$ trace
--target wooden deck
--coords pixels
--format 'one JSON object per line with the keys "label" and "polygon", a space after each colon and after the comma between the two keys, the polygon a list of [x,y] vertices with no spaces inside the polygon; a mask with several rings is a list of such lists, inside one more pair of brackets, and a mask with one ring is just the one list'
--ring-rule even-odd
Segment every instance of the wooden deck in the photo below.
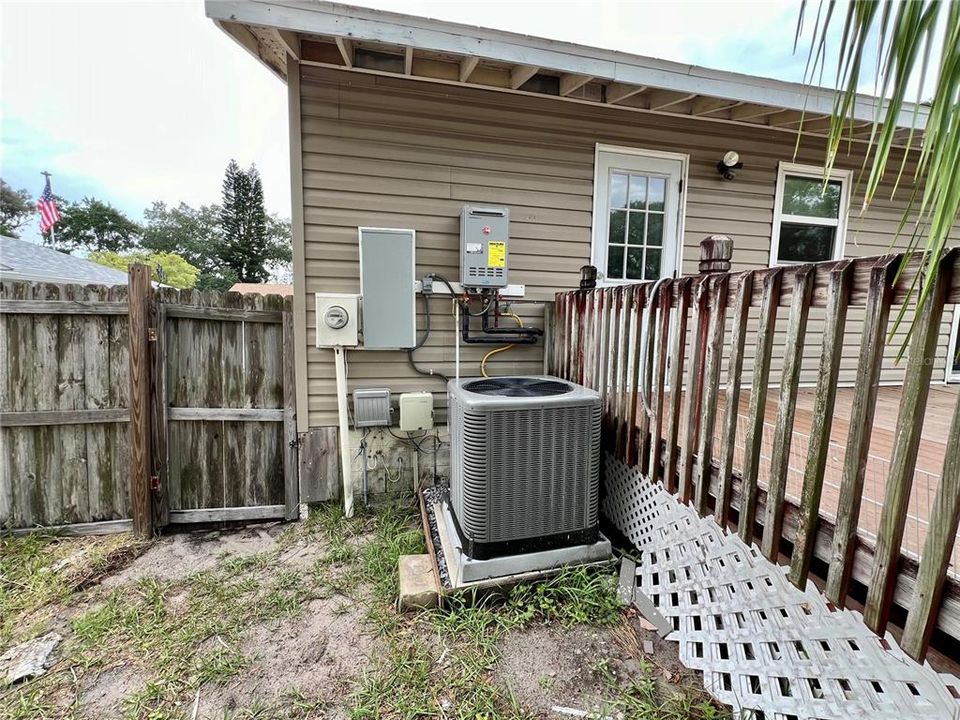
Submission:
{"label": "wooden deck", "polygon": [[[924,422],[904,542],[908,551],[918,556],[926,533],[925,524],[938,486],[949,438],[950,420],[960,392],[960,385],[938,385],[931,386]],[[901,393],[901,386],[879,387],[864,486],[860,523],[861,529],[872,535],[878,526],[888,469],[894,443]],[[835,515],[842,477],[844,457],[854,392],[852,388],[838,388],[831,434],[831,446],[825,470],[821,514]],[[791,446],[787,490],[787,496],[799,500],[813,414],[814,388],[799,390]],[[770,453],[778,409],[779,389],[773,387],[768,391],[759,476],[761,485],[766,485],[770,463]],[[751,391],[743,389],[738,410],[739,419],[734,468],[742,468],[746,421]],[[954,553],[953,573],[960,571],[960,547]],[[717,418],[722,418],[725,408],[721,393]]]}

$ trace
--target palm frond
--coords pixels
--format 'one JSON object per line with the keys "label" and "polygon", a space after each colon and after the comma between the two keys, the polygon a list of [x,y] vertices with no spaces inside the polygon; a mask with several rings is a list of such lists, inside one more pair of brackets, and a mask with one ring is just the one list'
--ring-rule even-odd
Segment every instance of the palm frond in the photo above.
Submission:
{"label": "palm frond", "polygon": [[[902,187],[909,164],[914,163],[910,196],[893,242],[907,235],[907,252],[923,254],[918,275],[912,279],[910,296],[919,307],[931,292],[935,269],[960,214],[960,3],[937,0],[849,0],[835,58],[827,59],[827,39],[840,17],[834,13],[835,0],[820,0],[809,48],[805,78],[810,84],[829,62],[836,61],[835,96],[826,147],[825,178],[836,161],[847,129],[851,140],[860,87],[869,84],[878,97],[858,183],[864,181],[861,213],[869,208],[883,182],[893,176],[891,197]],[[896,148],[897,130],[901,127],[908,94],[915,83],[916,91],[905,149]],[[927,104],[919,102],[931,72],[936,72],[932,96]],[[892,337],[908,309],[903,305],[890,331]],[[797,28],[797,39],[803,32],[804,2]],[[875,42],[876,61],[872,64],[866,56]],[[902,355],[913,329],[912,324],[900,351]],[[866,71],[867,63],[873,65],[872,79]],[[917,127],[926,110],[924,128]]]}

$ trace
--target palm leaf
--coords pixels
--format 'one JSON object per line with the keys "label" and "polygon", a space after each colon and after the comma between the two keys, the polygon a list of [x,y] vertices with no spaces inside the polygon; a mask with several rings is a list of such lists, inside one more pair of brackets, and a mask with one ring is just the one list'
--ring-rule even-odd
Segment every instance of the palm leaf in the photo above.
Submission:
{"label": "palm leaf", "polygon": [[[869,208],[883,182],[893,177],[891,196],[899,190],[910,165],[914,163],[911,193],[891,247],[905,236],[907,252],[921,254],[920,268],[911,282],[909,296],[917,307],[925,301],[933,287],[934,271],[960,214],[960,3],[937,0],[851,0],[847,7],[835,59],[827,59],[827,38],[839,18],[833,11],[836,0],[820,0],[809,48],[805,80],[810,84],[829,62],[836,61],[835,93],[826,151],[825,180],[836,160],[848,128],[851,143],[859,88],[870,81],[878,98],[857,184],[863,183],[863,213]],[[917,86],[905,148],[897,148],[896,138],[912,84]],[[923,109],[919,102],[931,72],[935,72],[932,97]],[[889,333],[893,335],[908,310],[909,303],[902,306]],[[872,77],[867,76],[867,54],[876,42]],[[794,47],[803,33],[804,2],[798,24]],[[912,323],[900,350],[901,357],[914,327]],[[939,57],[935,67],[931,67],[931,59]]]}

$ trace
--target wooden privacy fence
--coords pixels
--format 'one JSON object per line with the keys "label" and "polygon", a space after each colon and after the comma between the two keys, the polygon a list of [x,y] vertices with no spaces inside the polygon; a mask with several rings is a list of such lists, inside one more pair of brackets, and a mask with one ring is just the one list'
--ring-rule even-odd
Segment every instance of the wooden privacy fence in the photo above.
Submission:
{"label": "wooden privacy fence", "polygon": [[[842,608],[852,595],[863,602],[865,623],[882,636],[890,620],[906,614],[901,645],[912,657],[923,659],[935,630],[960,641],[960,583],[947,572],[960,518],[960,400],[943,421],[950,423],[938,489],[928,510],[926,535],[918,558],[901,547],[915,470],[944,308],[960,302],[960,248],[946,252],[939,262],[933,293],[915,313],[916,323],[907,348],[896,431],[891,448],[879,525],[870,536],[857,532],[883,357],[891,319],[910,298],[910,286],[920,259],[897,255],[729,273],[730,240],[713,235],[702,243],[701,275],[557,294],[549,361],[553,373],[600,390],[603,396],[607,450],[635,466],[704,516],[710,512],[721,526],[734,528],[746,542],[757,541],[768,560],[789,563],[791,581],[802,589],[811,576],[823,581],[827,597]],[[823,512],[821,502],[848,308],[860,308],[863,318],[836,513]],[[796,498],[787,497],[787,478],[804,346],[812,307],[825,314],[802,482]],[[768,466],[761,467],[761,446],[768,394],[779,394]],[[774,343],[778,315],[786,314],[785,342]],[[750,392],[745,426],[737,420],[742,393]],[[748,336],[757,344],[749,374],[744,360]],[[774,347],[782,348],[781,373],[771,374]],[[745,432],[738,467],[734,463],[738,426]]]}
{"label": "wooden privacy fence", "polygon": [[71,533],[106,532],[132,528],[146,535],[156,526],[179,523],[296,517],[298,502],[291,301],[278,296],[151,288],[147,267],[133,266],[128,288],[15,282],[0,282],[0,355],[5,372],[0,390],[0,529],[52,528]]}

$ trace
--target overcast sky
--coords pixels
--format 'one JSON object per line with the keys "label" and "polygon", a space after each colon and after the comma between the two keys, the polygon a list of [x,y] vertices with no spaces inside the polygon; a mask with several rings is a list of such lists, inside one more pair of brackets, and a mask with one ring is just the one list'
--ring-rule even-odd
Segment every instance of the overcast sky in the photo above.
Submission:
{"label": "overcast sky", "polygon": [[[42,188],[41,170],[53,172],[54,191],[71,201],[90,196],[112,203],[137,220],[154,200],[197,205],[219,201],[222,172],[232,157],[243,166],[256,163],[263,177],[268,209],[288,218],[290,211],[287,127],[285,85],[205,18],[202,2],[75,3],[0,2],[0,99],[2,114],[0,170],[5,181],[36,196]],[[716,68],[797,81],[802,79],[805,55],[791,53],[800,2],[772,0],[761,2],[653,2],[605,0],[468,0],[441,2],[429,0],[365,0],[358,4],[609,48]]]}

